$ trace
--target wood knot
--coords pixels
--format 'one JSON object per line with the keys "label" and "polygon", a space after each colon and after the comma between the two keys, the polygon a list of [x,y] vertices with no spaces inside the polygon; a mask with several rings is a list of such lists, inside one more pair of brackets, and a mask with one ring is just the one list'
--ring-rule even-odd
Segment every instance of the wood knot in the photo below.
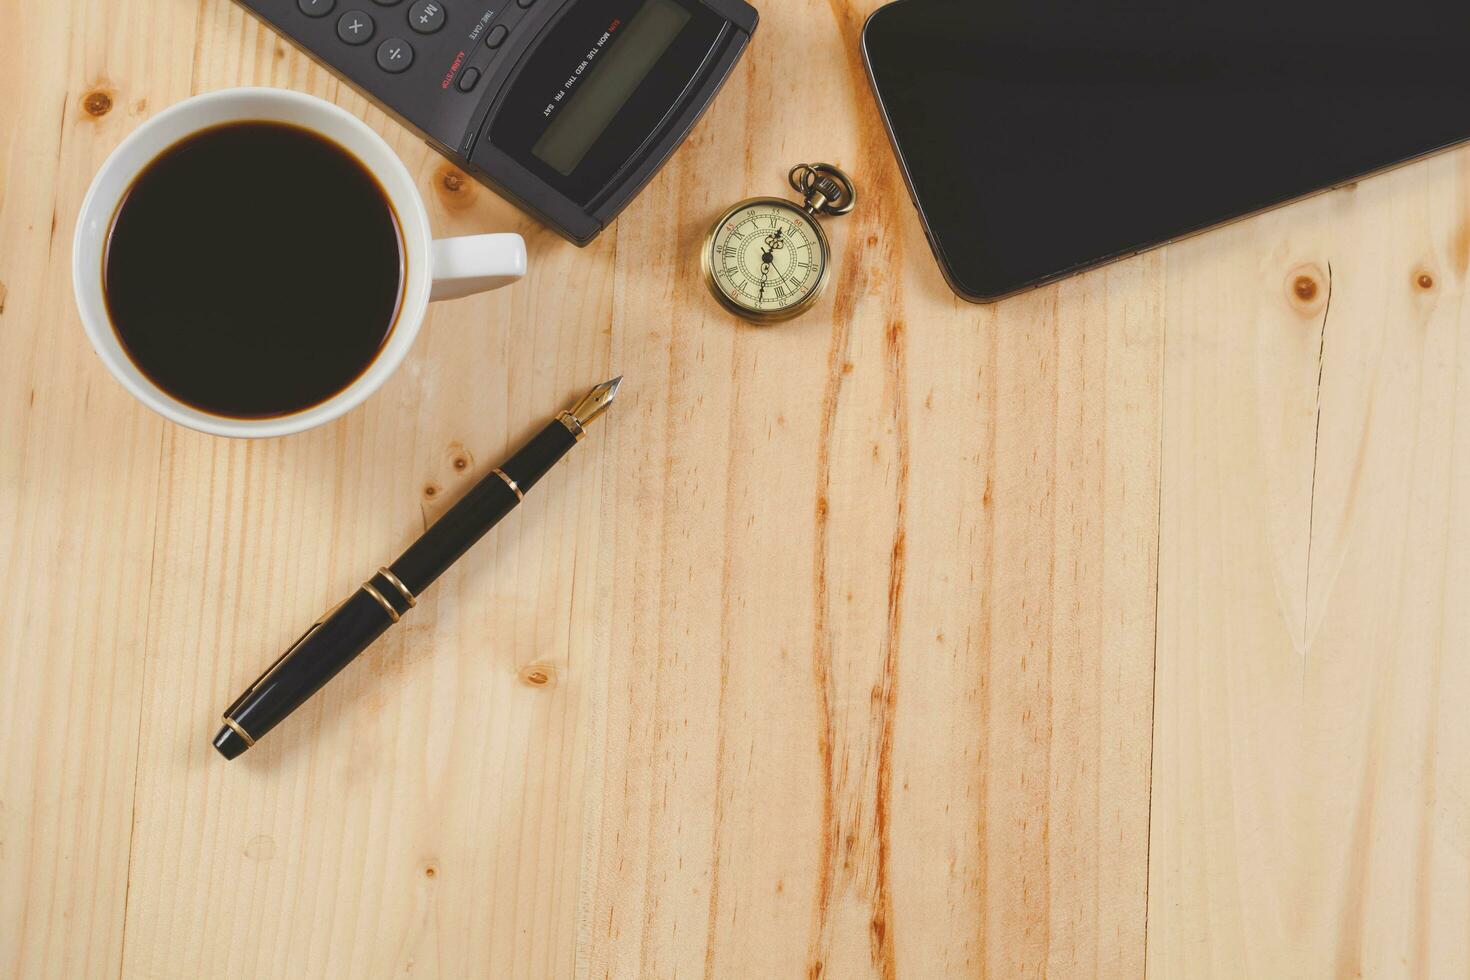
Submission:
{"label": "wood knot", "polygon": [[1308,263],[1297,266],[1287,273],[1285,285],[1286,299],[1299,315],[1306,319],[1321,314],[1329,289],[1329,274],[1315,264]]}
{"label": "wood knot", "polygon": [[549,664],[531,664],[522,668],[519,673],[520,680],[529,686],[549,688],[555,686],[557,681],[556,669]]}
{"label": "wood knot", "polygon": [[1435,284],[1435,280],[1431,274],[1422,270],[1415,276],[1415,284],[1419,289],[1427,291],[1433,289]]}
{"label": "wood knot", "polygon": [[263,862],[271,860],[276,852],[276,843],[270,835],[260,834],[250,839],[244,849],[244,856],[252,860]]}
{"label": "wood knot", "polygon": [[436,864],[429,864],[424,866],[424,878],[435,878],[439,877],[439,866]]}
{"label": "wood knot", "polygon": [[456,473],[463,473],[471,468],[474,463],[473,457],[460,442],[456,441],[450,443],[447,449],[447,456],[449,464]]}
{"label": "wood knot", "polygon": [[81,102],[86,113],[93,117],[100,117],[110,112],[113,107],[113,99],[110,93],[99,89],[86,94]]}
{"label": "wood knot", "polygon": [[440,488],[435,483],[428,483],[423,489],[423,496],[427,499],[433,500],[440,492]]}
{"label": "wood knot", "polygon": [[433,184],[436,195],[443,206],[450,210],[462,210],[471,206],[477,196],[475,183],[464,173],[451,165],[445,164],[437,169]]}

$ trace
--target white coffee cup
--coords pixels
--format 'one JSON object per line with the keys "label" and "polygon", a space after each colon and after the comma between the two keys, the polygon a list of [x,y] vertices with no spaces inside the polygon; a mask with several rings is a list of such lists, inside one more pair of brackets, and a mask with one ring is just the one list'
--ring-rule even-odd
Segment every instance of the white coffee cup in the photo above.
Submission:
{"label": "white coffee cup", "polygon": [[[401,364],[421,328],[430,301],[459,297],[507,285],[524,276],[527,262],[524,241],[518,234],[491,234],[433,240],[424,203],[409,172],[385,141],[363,122],[337,106],[306,94],[271,88],[233,88],[192,97],[161,112],[126,138],[103,164],[83,202],[73,238],[73,276],[76,301],[89,340],[107,368],[140,401],[168,419],[203,432],[232,437],[265,438],[301,432],[343,416],[373,394]],[[294,414],[264,419],[238,419],[214,415],[181,402],[149,380],[128,357],[110,323],[103,291],[102,267],[108,235],[118,205],[140,171],[170,146],[201,130],[233,121],[278,121],[308,128],[345,148],[375,175],[399,218],[405,253],[406,276],[398,318],[386,344],[370,367],[350,386],[324,402]]]}

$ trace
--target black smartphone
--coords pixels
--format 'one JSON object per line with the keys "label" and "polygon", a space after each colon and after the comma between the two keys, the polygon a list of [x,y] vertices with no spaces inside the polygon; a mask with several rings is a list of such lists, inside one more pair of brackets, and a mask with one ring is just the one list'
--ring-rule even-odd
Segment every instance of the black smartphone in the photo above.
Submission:
{"label": "black smartphone", "polygon": [[988,302],[1362,176],[1470,139],[1470,4],[1463,0],[1280,0],[1275,4],[1186,0],[900,0],[873,13],[863,32],[864,53],[874,91],[931,245],[953,290],[971,301]]}

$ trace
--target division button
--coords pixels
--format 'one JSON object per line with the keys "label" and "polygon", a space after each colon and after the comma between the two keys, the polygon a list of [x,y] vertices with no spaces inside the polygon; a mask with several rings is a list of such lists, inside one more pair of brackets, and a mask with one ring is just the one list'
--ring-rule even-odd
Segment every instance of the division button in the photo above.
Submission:
{"label": "division button", "polygon": [[388,38],[378,47],[376,55],[377,64],[383,70],[390,73],[399,73],[405,71],[411,64],[413,60],[413,50],[407,41],[399,38]]}
{"label": "division button", "polygon": [[333,9],[335,0],[297,0],[297,4],[301,12],[311,17],[324,17]]}
{"label": "division button", "polygon": [[508,28],[504,25],[494,25],[487,34],[486,39],[486,46],[491,49],[496,49],[504,42],[508,35]]}
{"label": "division button", "polygon": [[424,34],[432,33],[440,29],[445,24],[445,14],[443,6],[434,0],[420,0],[410,8],[408,16],[409,25],[414,31]]}
{"label": "division button", "polygon": [[481,76],[480,69],[473,67],[466,67],[459,76],[457,82],[458,89],[463,92],[467,92],[473,89],[478,82]]}
{"label": "division button", "polygon": [[365,12],[358,10],[349,10],[343,14],[337,23],[337,34],[342,41],[351,45],[360,45],[365,43],[372,37],[374,26],[372,18]]}

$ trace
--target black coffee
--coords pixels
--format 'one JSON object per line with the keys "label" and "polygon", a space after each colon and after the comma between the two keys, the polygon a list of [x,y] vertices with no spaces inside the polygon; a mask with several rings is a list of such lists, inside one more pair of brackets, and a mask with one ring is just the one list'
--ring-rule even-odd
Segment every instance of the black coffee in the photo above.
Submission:
{"label": "black coffee", "polygon": [[374,177],[348,151],[306,130],[279,123],[247,122],[207,129],[167,149],[138,176],[115,214],[104,261],[104,288],[110,319],[123,347],[143,374],[178,400],[215,415],[248,418],[280,417],[319,404],[346,388],[371,365],[391,332],[398,313],[405,270],[400,231],[392,206]]}

